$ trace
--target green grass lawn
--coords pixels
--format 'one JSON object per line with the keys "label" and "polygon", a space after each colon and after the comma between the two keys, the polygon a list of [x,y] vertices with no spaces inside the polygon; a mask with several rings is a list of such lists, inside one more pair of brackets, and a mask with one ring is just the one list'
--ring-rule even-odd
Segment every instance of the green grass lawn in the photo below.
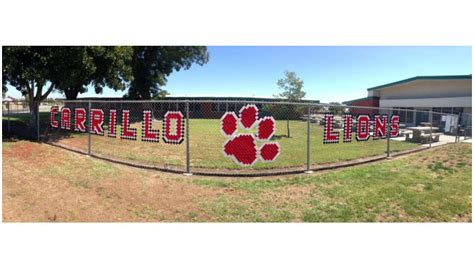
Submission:
{"label": "green grass lawn", "polygon": [[[272,140],[280,143],[281,153],[276,161],[266,163],[258,162],[251,168],[247,167],[243,168],[234,163],[232,159],[224,156],[222,152],[223,145],[227,139],[220,132],[220,122],[216,119],[190,119],[190,145],[191,167],[198,168],[241,169],[260,169],[297,167],[306,165],[306,134],[307,126],[305,121],[291,121],[290,126],[291,137],[287,137],[286,121],[277,121],[277,130]],[[185,158],[186,154],[184,141],[181,145],[165,144],[162,140],[158,143],[150,143],[138,141],[121,140],[118,136],[116,139],[93,135],[92,140],[92,152],[97,155],[159,166],[185,166]],[[354,137],[351,143],[327,144],[322,143],[323,131],[321,127],[312,123],[310,137],[311,161],[313,165],[318,164],[329,163],[385,154],[387,146],[387,140],[371,140],[364,142],[357,142]],[[73,147],[82,151],[87,152],[87,135],[77,133],[54,130],[58,135],[58,143],[66,146]],[[391,151],[396,152],[414,148],[417,144],[391,141]],[[131,126],[138,129],[137,137],[141,136],[141,124],[137,123]],[[24,122],[28,120],[28,115],[22,115],[14,120]],[[49,122],[48,113],[42,113],[41,118],[46,124]],[[161,122],[155,122],[153,128],[161,130]],[[121,125],[116,127],[119,134]],[[59,134],[68,134],[64,137]],[[259,148],[261,143],[257,143]]]}
{"label": "green grass lawn", "polygon": [[115,221],[128,222],[161,221],[174,222],[178,221],[215,222],[472,222],[472,150],[470,144],[453,144],[424,151],[391,160],[309,175],[278,176],[262,178],[187,177],[179,175],[129,167],[88,157],[47,145],[25,141],[3,141],[3,221],[15,221],[106,222]]}
{"label": "green grass lawn", "polygon": [[314,222],[371,222],[376,221],[399,222],[441,222],[472,221],[472,161],[471,156],[472,150],[470,144],[455,144],[401,158],[312,176],[303,176],[278,179],[242,180],[230,180],[202,179],[192,181],[196,184],[223,190],[231,189],[240,194],[235,196],[224,196],[208,201],[201,202],[205,212],[214,216],[216,221],[245,221],[258,222],[262,221],[279,222],[297,221]]}
{"label": "green grass lawn", "polygon": [[[364,142],[357,142],[354,137],[352,143],[327,144],[323,144],[323,128],[314,124],[311,127],[310,141],[311,157],[312,164],[319,164],[350,160],[358,158],[383,154],[386,152],[387,140],[372,140]],[[237,168],[239,167],[231,162],[221,154],[215,154],[221,152],[225,139],[219,132],[219,121],[215,120],[204,120],[192,119],[190,129],[191,137],[191,153],[196,158],[192,164],[197,167]],[[291,121],[290,126],[290,130],[291,138],[287,137],[286,121],[277,121],[277,130],[272,140],[278,142],[281,147],[281,154],[275,162],[265,163],[258,162],[255,166],[256,169],[274,167],[288,167],[301,166],[306,164],[307,123],[303,121]],[[412,148],[416,146],[415,144],[391,141],[391,150],[395,152]]]}

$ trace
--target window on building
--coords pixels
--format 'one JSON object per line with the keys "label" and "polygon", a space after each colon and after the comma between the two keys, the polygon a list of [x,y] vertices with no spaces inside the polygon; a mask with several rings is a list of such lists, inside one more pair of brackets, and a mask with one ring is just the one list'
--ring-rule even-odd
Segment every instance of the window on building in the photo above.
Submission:
{"label": "window on building", "polygon": [[446,108],[442,108],[442,113],[444,113],[451,114],[452,112],[452,108],[450,107],[444,107]]}
{"label": "window on building", "polygon": [[[463,108],[461,107],[453,107],[453,114],[459,115],[458,124],[459,124],[463,125],[463,121],[465,121],[463,118]],[[464,115],[464,117],[465,119],[466,115]]]}
{"label": "window on building", "polygon": [[[409,123],[413,123],[414,119],[414,111],[406,111],[406,122]],[[407,108],[405,109],[413,110],[413,108]]]}
{"label": "window on building", "polygon": [[459,114],[458,115],[462,114],[463,110],[463,108],[461,107],[454,107],[452,111],[454,111],[451,113],[455,114]]}
{"label": "window on building", "polygon": [[442,112],[442,108],[432,108],[432,122],[433,126],[438,127],[440,126],[441,122],[441,114],[438,114]]}
{"label": "window on building", "polygon": [[403,111],[400,111],[400,122],[402,122],[406,124],[407,120],[407,113],[404,109]]}
{"label": "window on building", "polygon": [[393,115],[400,115],[400,112],[398,107],[395,107],[391,110],[389,110],[389,114],[391,113]]}
{"label": "window on building", "polygon": [[418,108],[416,114],[416,123],[415,123],[417,126],[423,123],[429,122],[429,111],[425,109],[422,109]]}

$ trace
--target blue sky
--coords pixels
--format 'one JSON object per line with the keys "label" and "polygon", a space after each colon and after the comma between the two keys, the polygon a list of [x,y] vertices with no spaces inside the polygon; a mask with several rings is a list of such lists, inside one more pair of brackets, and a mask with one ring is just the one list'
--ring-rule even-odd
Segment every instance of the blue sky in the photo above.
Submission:
{"label": "blue sky", "polygon": [[[276,85],[276,81],[283,76],[285,70],[295,71],[304,82],[304,89],[307,93],[306,98],[320,100],[324,102],[336,101],[340,102],[367,96],[367,88],[376,86],[415,76],[426,75],[462,75],[471,74],[471,47],[442,47],[438,46],[396,47],[347,47],[341,46],[323,47],[319,46],[315,47],[258,47],[228,46],[214,47],[208,47],[211,60],[204,66],[194,65],[188,70],[173,73],[168,79],[168,83],[164,89],[168,90],[172,96],[241,96],[271,97],[280,91]],[[116,92],[111,89],[105,89],[103,96],[122,96],[125,92]],[[19,98],[19,91],[10,89],[7,95]],[[79,96],[81,97],[97,96],[91,88],[88,93]],[[52,97],[61,97],[56,92]]]}

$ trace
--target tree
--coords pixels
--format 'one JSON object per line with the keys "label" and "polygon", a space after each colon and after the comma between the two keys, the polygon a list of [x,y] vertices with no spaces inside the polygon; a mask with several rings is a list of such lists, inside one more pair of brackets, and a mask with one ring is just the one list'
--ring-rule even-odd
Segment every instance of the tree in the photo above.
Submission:
{"label": "tree", "polygon": [[[276,96],[278,97],[286,99],[291,102],[297,102],[301,100],[305,97],[306,93],[302,90],[304,82],[299,78],[295,72],[289,71],[284,71],[285,78],[279,79],[277,82],[277,86],[284,91]],[[290,137],[290,128],[289,121],[290,117],[294,117],[295,111],[294,106],[288,105],[284,111],[287,115],[287,137]]]}
{"label": "tree", "polygon": [[330,101],[329,106],[330,104],[329,109],[330,112],[335,114],[336,115],[340,115],[345,112],[345,107],[338,102],[331,102]]}
{"label": "tree", "polygon": [[131,62],[133,78],[127,97],[131,99],[142,99],[161,98],[169,94],[164,90],[160,88],[167,84],[167,77],[174,71],[187,70],[195,63],[202,65],[208,62],[209,56],[206,47],[196,46],[138,46],[133,48],[132,64]]}
{"label": "tree", "polygon": [[103,88],[107,86],[115,90],[125,90],[127,81],[131,80],[131,68],[130,64],[132,53],[132,47],[124,47],[76,46],[74,47],[57,47],[52,60],[56,63],[54,66],[52,81],[57,89],[65,94],[66,98],[70,100],[77,99],[78,94],[87,92],[87,86],[92,84],[97,94],[103,93]]}
{"label": "tree", "polygon": [[10,47],[6,46],[3,50],[2,58],[3,64],[2,72],[3,76],[2,88],[9,84],[19,90],[28,102],[31,114],[30,123],[31,128],[37,127],[38,111],[39,105],[54,90],[62,91],[68,99],[77,99],[77,94],[86,91],[86,86],[92,83],[97,92],[101,92],[103,87],[107,85],[117,89],[125,89],[125,80],[131,77],[130,64],[126,61],[131,59],[131,49],[119,47],[57,47],[35,46]]}
{"label": "tree", "polygon": [[[2,69],[3,76],[2,85],[9,84],[19,90],[28,101],[31,115],[30,120],[31,129],[37,125],[38,110],[40,102],[46,98],[54,90],[54,83],[49,83],[49,87],[46,83],[50,82],[52,78],[51,71],[53,65],[52,58],[54,51],[51,47],[3,47],[2,61],[3,65]],[[43,93],[43,87],[47,86],[47,90]]]}
{"label": "tree", "polygon": [[285,78],[281,79],[280,78],[277,82],[278,87],[284,91],[277,96],[283,98],[290,100],[288,101],[299,101],[303,99],[307,93],[302,90],[304,82],[299,78],[295,72],[289,71],[285,71],[284,76],[285,74]]}
{"label": "tree", "polygon": [[[7,85],[7,81],[4,79],[2,79],[2,97],[5,98],[6,94],[7,90],[8,92]],[[6,77],[5,69],[3,67],[2,69],[2,76],[3,78]]]}

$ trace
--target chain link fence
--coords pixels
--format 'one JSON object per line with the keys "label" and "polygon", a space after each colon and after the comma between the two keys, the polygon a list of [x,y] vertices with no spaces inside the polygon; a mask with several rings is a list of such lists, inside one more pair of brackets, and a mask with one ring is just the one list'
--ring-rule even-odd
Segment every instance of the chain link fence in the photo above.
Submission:
{"label": "chain link fence", "polygon": [[[250,176],[314,171],[366,162],[424,149],[438,144],[455,142],[470,139],[472,119],[469,113],[452,113],[453,111],[392,108],[381,108],[305,103],[250,101],[188,100],[129,101],[79,100],[46,102],[40,104],[39,131],[40,141],[102,159],[142,167],[187,174],[228,175]],[[4,132],[12,133],[28,124],[29,107],[22,102],[2,102]]]}

